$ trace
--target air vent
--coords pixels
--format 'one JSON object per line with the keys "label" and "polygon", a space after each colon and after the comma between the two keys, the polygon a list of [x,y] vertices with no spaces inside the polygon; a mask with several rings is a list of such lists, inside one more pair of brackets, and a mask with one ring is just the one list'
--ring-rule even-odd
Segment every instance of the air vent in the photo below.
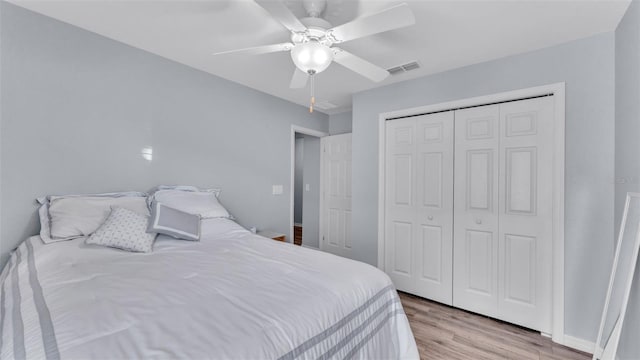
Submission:
{"label": "air vent", "polygon": [[328,110],[333,109],[337,107],[338,106],[328,101],[322,100],[317,102],[316,101],[315,107],[319,108],[317,109]]}
{"label": "air vent", "polygon": [[409,71],[414,70],[420,68],[420,65],[416,62],[415,61],[410,63],[405,64],[402,66],[405,71]]}
{"label": "air vent", "polygon": [[394,75],[399,73],[403,73],[406,71],[400,66],[396,66],[398,67],[393,67],[386,70],[392,75]]}
{"label": "air vent", "polygon": [[402,65],[397,66],[387,69],[388,72],[392,75],[396,75],[413,70],[420,68],[420,66],[418,62],[417,61],[413,61]]}

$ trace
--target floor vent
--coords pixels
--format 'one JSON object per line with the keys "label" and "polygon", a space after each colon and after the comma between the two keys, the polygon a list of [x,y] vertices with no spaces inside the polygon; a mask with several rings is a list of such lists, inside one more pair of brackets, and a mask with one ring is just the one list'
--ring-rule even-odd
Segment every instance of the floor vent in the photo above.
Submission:
{"label": "floor vent", "polygon": [[413,61],[402,65],[397,66],[387,69],[387,70],[391,75],[395,75],[399,74],[413,70],[420,68],[420,66],[418,62],[417,61]]}

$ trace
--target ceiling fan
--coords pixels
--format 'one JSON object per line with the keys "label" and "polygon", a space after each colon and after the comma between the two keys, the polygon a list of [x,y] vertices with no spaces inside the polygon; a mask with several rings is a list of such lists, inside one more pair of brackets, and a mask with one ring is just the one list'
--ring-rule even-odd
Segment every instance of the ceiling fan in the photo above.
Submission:
{"label": "ceiling fan", "polygon": [[254,0],[262,7],[275,19],[291,32],[290,42],[227,51],[214,54],[216,55],[232,53],[254,55],[286,51],[290,51],[292,59],[296,67],[290,83],[291,88],[305,88],[310,75],[313,83],[313,76],[327,69],[333,61],[375,82],[380,82],[390,75],[388,71],[334,45],[375,34],[408,26],[415,24],[415,18],[409,6],[405,3],[393,6],[380,11],[362,16],[342,25],[334,27],[327,21],[320,17],[326,6],[326,0],[303,0],[303,4],[308,16],[299,20],[280,0]]}

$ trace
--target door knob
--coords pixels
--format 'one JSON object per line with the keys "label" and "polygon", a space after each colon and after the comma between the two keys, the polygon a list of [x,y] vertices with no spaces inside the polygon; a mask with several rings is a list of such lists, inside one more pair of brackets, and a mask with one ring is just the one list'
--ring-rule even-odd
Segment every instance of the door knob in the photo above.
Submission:
{"label": "door knob", "polygon": [[434,217],[430,215],[428,216],[428,220],[430,220],[430,221],[434,219]]}
{"label": "door knob", "polygon": [[482,224],[482,220],[479,218],[478,218],[475,220],[476,224],[480,225],[478,224]]}

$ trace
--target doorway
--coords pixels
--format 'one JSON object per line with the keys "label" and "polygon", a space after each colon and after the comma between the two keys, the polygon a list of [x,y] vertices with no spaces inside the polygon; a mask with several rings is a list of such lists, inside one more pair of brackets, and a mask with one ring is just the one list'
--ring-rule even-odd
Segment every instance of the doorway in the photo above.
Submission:
{"label": "doorway", "polygon": [[291,224],[290,231],[292,242],[296,245],[314,248],[319,248],[319,237],[320,231],[319,227],[320,215],[320,183],[321,151],[320,138],[326,134],[313,130],[296,127],[292,127],[292,156],[291,201]]}

